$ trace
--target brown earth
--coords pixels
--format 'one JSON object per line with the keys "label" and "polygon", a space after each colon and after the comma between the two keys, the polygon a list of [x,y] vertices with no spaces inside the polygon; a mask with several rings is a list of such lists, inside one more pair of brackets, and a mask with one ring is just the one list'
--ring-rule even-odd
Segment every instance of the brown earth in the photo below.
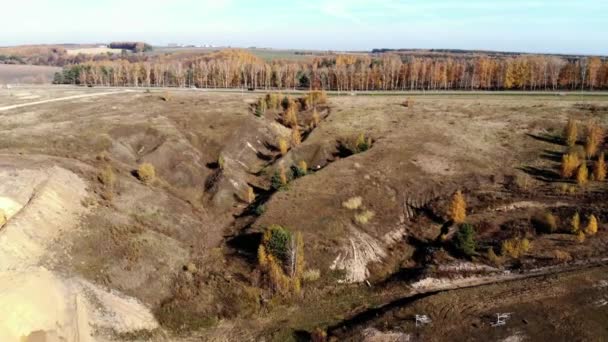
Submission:
{"label": "brown earth", "polygon": [[[314,329],[336,326],[373,306],[397,299],[411,289],[406,284],[421,272],[440,277],[448,273],[469,274],[471,270],[445,270],[438,266],[455,265],[463,258],[453,251],[449,240],[454,230],[446,221],[446,209],[451,195],[460,188],[468,201],[469,222],[476,227],[479,253],[472,262],[494,266],[526,269],[605,256],[607,211],[604,201],[606,184],[595,182],[570,194],[563,194],[562,182],[556,174],[564,147],[558,135],[570,115],[582,121],[594,118],[606,125],[606,97],[600,96],[581,98],[577,96],[436,95],[416,97],[414,107],[402,107],[403,98],[395,96],[334,96],[320,110],[322,122],[282,158],[277,149],[277,138],[290,135],[290,130],[279,122],[277,112],[270,111],[257,118],[250,107],[258,95],[191,91],[157,92],[137,91],[62,101],[8,110],[0,113],[0,169],[28,161],[28,168],[58,166],[74,173],[86,182],[88,197],[82,204],[90,210],[80,220],[79,229],[61,238],[62,250],[53,252],[58,261],[53,268],[137,298],[154,311],[162,329],[137,335],[160,340],[190,337],[251,340],[263,337],[278,340],[303,336]],[[273,298],[256,283],[255,256],[261,230],[275,223],[303,233],[307,268],[320,270],[321,280],[304,285],[303,299],[287,300]],[[461,321],[452,320],[443,328],[420,336],[441,340],[473,318],[499,309],[529,312],[553,310],[551,304],[535,309],[522,303],[536,295],[525,293],[517,300],[460,312]],[[519,260],[503,257],[500,266],[483,256],[490,246],[499,254],[502,239],[525,236],[532,241],[532,249]],[[569,218],[577,210],[586,224],[586,214],[597,215],[601,232],[582,243],[566,232]],[[279,191],[271,189],[271,178],[281,163],[288,168],[304,159],[313,171]],[[531,218],[549,211],[558,217],[559,231],[553,234],[540,233]],[[349,156],[338,143],[353,140],[362,133],[374,140],[370,150]],[[69,96],[94,90],[73,88],[19,89],[44,98]],[[157,178],[147,185],[137,177],[138,164],[151,163],[156,169]],[[386,319],[388,326],[375,321],[369,324],[380,331],[405,331],[399,320]],[[14,99],[5,89],[0,90],[0,107],[28,101]],[[361,196],[361,206],[348,210],[342,202]],[[249,185],[254,189],[258,199],[251,205],[246,202]],[[102,173],[109,169],[116,179],[108,183]],[[299,112],[302,127],[312,111]],[[335,335],[355,337],[360,328]],[[534,328],[521,327],[522,334],[534,335]],[[523,282],[500,286],[514,289],[527,284]],[[442,232],[448,232],[446,242],[438,239]],[[566,288],[570,280],[554,280]],[[462,337],[477,334],[466,328]],[[372,287],[357,284],[368,279]],[[129,336],[105,334],[120,338]]]}

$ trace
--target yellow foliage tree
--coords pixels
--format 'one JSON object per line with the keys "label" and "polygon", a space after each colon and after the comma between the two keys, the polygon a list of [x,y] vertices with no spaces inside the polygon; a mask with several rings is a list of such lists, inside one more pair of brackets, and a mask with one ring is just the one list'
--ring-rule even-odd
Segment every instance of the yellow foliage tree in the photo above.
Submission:
{"label": "yellow foliage tree", "polygon": [[144,182],[145,183],[149,183],[153,180],[155,179],[156,175],[155,169],[153,165],[149,163],[143,163],[138,167],[138,171],[137,174],[140,180]]}
{"label": "yellow foliage tree", "polygon": [[576,144],[578,137],[578,130],[576,121],[571,118],[570,118],[567,123],[564,129],[564,139],[567,145],[569,146],[573,146]]}
{"label": "yellow foliage tree", "polygon": [[307,161],[301,160],[298,164],[298,170],[302,175],[306,175],[308,171],[308,166],[306,162]]}
{"label": "yellow foliage tree", "polygon": [[254,191],[252,187],[250,186],[248,186],[247,191],[246,199],[249,204],[253,203],[255,200],[256,196]]}
{"label": "yellow foliage tree", "polygon": [[279,169],[279,175],[280,181],[282,185],[287,185],[288,181],[289,181],[287,175],[286,170],[283,164],[280,164]]}
{"label": "yellow foliage tree", "polygon": [[283,138],[279,138],[278,142],[279,148],[281,155],[286,155],[288,151],[289,147],[287,140]]}
{"label": "yellow foliage tree", "polygon": [[583,185],[587,184],[588,180],[588,170],[587,166],[585,162],[584,161],[578,169],[576,178],[577,182],[579,185]]}
{"label": "yellow foliage tree", "polygon": [[606,174],[607,170],[606,165],[604,153],[602,151],[599,156],[598,161],[595,163],[593,173],[594,179],[597,181],[604,181],[606,178]]}
{"label": "yellow foliage tree", "polygon": [[580,230],[580,216],[578,212],[576,212],[571,219],[570,226],[570,230],[572,234],[578,234]]}
{"label": "yellow foliage tree", "polygon": [[292,142],[292,146],[297,146],[301,144],[302,140],[302,138],[299,127],[300,126],[296,125],[294,126],[293,126],[291,138]]}
{"label": "yellow foliage tree", "polygon": [[590,122],[587,127],[587,135],[585,145],[585,151],[588,158],[590,158],[596,155],[603,140],[604,132],[601,126],[596,122]]}
{"label": "yellow foliage tree", "polygon": [[565,179],[571,178],[579,166],[580,162],[579,158],[576,154],[572,153],[562,155],[561,172],[561,177]]}
{"label": "yellow foliage tree", "polygon": [[450,206],[448,210],[448,215],[451,220],[456,223],[463,223],[466,218],[466,202],[460,190],[458,190],[453,196]]}
{"label": "yellow foliage tree", "polygon": [[597,233],[598,229],[598,222],[597,218],[593,215],[590,215],[588,224],[585,229],[585,234],[589,235],[593,235]]}

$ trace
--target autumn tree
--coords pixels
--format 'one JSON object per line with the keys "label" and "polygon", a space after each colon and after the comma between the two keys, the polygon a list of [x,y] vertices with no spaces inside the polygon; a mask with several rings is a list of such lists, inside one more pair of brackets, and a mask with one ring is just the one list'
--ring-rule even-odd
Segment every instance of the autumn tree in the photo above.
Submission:
{"label": "autumn tree", "polygon": [[587,227],[586,225],[585,230],[585,234],[590,235],[594,235],[597,233],[598,229],[598,221],[594,214],[589,216]]}
{"label": "autumn tree", "polygon": [[578,234],[580,230],[580,216],[578,212],[576,212],[571,219],[570,224],[570,232],[573,234]]}
{"label": "autumn tree", "polygon": [[587,134],[585,144],[585,150],[588,158],[595,156],[603,140],[604,133],[602,127],[596,122],[590,122],[587,127]]}
{"label": "autumn tree", "polygon": [[466,202],[460,190],[459,190],[453,195],[451,203],[448,210],[448,216],[453,222],[458,223],[463,223],[466,218]]}
{"label": "autumn tree", "polygon": [[578,130],[576,121],[574,119],[570,118],[564,128],[563,138],[567,145],[568,146],[573,146],[576,144],[578,137]]}
{"label": "autumn tree", "polygon": [[562,156],[561,171],[561,177],[564,179],[570,179],[574,174],[574,173],[579,167],[581,163],[578,156],[574,153],[569,153]]}
{"label": "autumn tree", "polygon": [[583,185],[587,184],[588,180],[588,170],[586,162],[584,162],[578,167],[576,178],[578,185]]}
{"label": "autumn tree", "polygon": [[594,180],[599,181],[604,181],[606,178],[606,174],[607,170],[604,153],[603,152],[599,155],[598,159],[594,165],[593,176]]}

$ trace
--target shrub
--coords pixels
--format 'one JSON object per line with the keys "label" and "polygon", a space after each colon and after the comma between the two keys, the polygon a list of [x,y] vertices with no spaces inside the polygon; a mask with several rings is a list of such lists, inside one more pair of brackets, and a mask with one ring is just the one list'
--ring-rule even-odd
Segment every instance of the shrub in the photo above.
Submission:
{"label": "shrub", "polygon": [[291,139],[292,146],[297,146],[301,144],[302,140],[302,138],[299,127],[296,125],[294,125],[292,130]]}
{"label": "shrub", "polygon": [[590,215],[589,217],[589,221],[586,227],[585,228],[585,234],[589,235],[593,235],[597,233],[598,229],[598,222],[597,218],[593,215]]}
{"label": "shrub", "polygon": [[588,183],[588,169],[585,161],[579,167],[577,171],[576,179],[578,184],[582,186]]}
{"label": "shrub", "polygon": [[562,156],[561,171],[561,178],[568,179],[572,177],[577,169],[581,163],[578,156],[573,153],[569,153]]}
{"label": "shrub", "polygon": [[257,103],[256,106],[255,111],[255,115],[259,117],[260,116],[261,116],[266,113],[267,108],[267,104],[266,99],[260,98]]}
{"label": "shrub", "polygon": [[365,210],[356,214],[355,215],[355,221],[360,224],[367,224],[375,215],[376,214],[372,211],[368,210]]}
{"label": "shrub", "polygon": [[570,232],[573,234],[578,234],[580,230],[580,216],[578,212],[576,212],[571,219],[570,226]]}
{"label": "shrub", "polygon": [[503,242],[501,248],[501,254],[504,256],[509,256],[515,259],[517,259],[530,250],[531,246],[529,240],[524,238],[525,239],[514,238],[516,239],[510,239]]}
{"label": "shrub", "polygon": [[572,256],[567,252],[559,250],[554,250],[553,253],[553,258],[560,262],[568,262],[572,260]]}
{"label": "shrub", "polygon": [[576,121],[571,118],[570,118],[565,126],[563,136],[564,134],[564,141],[566,142],[567,146],[573,146],[576,144],[578,137],[578,130]]}
{"label": "shrub", "polygon": [[355,210],[360,208],[362,204],[362,197],[358,196],[350,198],[346,201],[342,202],[342,205],[343,207],[351,210]]}
{"label": "shrub", "polygon": [[287,185],[291,177],[290,176],[292,175],[288,175],[286,170],[282,163],[276,171],[271,180],[271,185],[275,190],[279,190]]}
{"label": "shrub", "polygon": [[585,234],[581,231],[579,231],[577,235],[577,240],[579,243],[583,243],[584,242],[586,238]]}
{"label": "shrub", "polygon": [[139,165],[137,172],[138,177],[141,181],[145,183],[149,183],[155,179],[156,175],[155,169],[153,165],[149,163],[143,163]]}
{"label": "shrub", "polygon": [[555,216],[549,212],[544,213],[544,214],[534,217],[533,220],[534,225],[541,231],[549,234],[554,233],[557,229],[557,221]]}
{"label": "shrub", "polygon": [[319,104],[323,104],[327,103],[327,93],[324,91],[310,91],[306,96],[306,102],[313,107]]}
{"label": "shrub", "polygon": [[274,110],[279,109],[279,108],[281,104],[280,95],[275,93],[270,93],[268,94],[267,94],[265,99],[266,103],[266,107],[269,109],[273,109]]}
{"label": "shrub", "polygon": [[458,190],[453,196],[450,206],[448,210],[448,216],[453,222],[458,223],[463,223],[466,218],[466,202],[460,190]]}
{"label": "shrub", "polygon": [[491,246],[488,250],[487,254],[487,258],[492,264],[497,266],[501,264],[501,259],[497,256],[492,247]]}
{"label": "shrub", "polygon": [[246,201],[250,204],[252,204],[255,200],[256,196],[254,190],[251,186],[248,186],[247,188]]}
{"label": "shrub", "polygon": [[297,170],[297,176],[300,177],[305,176],[308,172],[308,166],[306,162],[307,161],[302,160],[298,163]]}
{"label": "shrub", "polygon": [[311,337],[311,342],[326,342],[327,340],[327,335],[326,331],[319,328],[316,328],[311,334],[310,339]]}
{"label": "shrub", "polygon": [[103,170],[100,171],[98,175],[98,179],[101,183],[109,188],[113,188],[116,180],[116,177],[110,165],[106,165]]}
{"label": "shrub", "polygon": [[296,102],[290,102],[290,103],[283,115],[283,123],[287,126],[292,128],[298,125],[297,108],[297,104],[294,103]]}
{"label": "shrub", "polygon": [[320,116],[317,110],[315,109],[314,108],[313,113],[311,119],[310,126],[313,127],[313,128],[318,126],[320,122]]}
{"label": "shrub", "polygon": [[606,178],[606,174],[607,170],[606,166],[604,153],[602,151],[599,156],[597,161],[594,166],[593,175],[594,180],[599,181],[604,181]]}
{"label": "shrub", "polygon": [[265,211],[266,209],[265,205],[261,204],[257,206],[256,206],[254,210],[254,212],[257,216],[261,216]]}
{"label": "shrub", "polygon": [[320,270],[318,269],[308,269],[310,270],[306,270],[302,275],[303,282],[310,283],[317,281],[320,277]]}
{"label": "shrub", "polygon": [[471,256],[475,254],[476,246],[475,235],[475,231],[473,227],[469,224],[462,224],[460,228],[456,234],[454,244],[455,249],[461,253],[467,256]]}
{"label": "shrub", "polygon": [[260,244],[258,248],[258,264],[262,270],[266,270],[268,267],[268,258],[266,250],[263,244]]}
{"label": "shrub", "polygon": [[585,143],[585,151],[588,158],[595,156],[603,140],[604,133],[602,127],[596,122],[590,122],[587,126],[587,135]]}
{"label": "shrub", "polygon": [[223,170],[225,166],[225,159],[221,154],[218,158],[218,162],[217,163],[220,169]]}
{"label": "shrub", "polygon": [[287,140],[283,138],[279,138],[278,142],[279,150],[281,154],[283,156],[287,154],[289,147]]}
{"label": "shrub", "polygon": [[363,152],[368,150],[372,145],[372,139],[369,137],[366,138],[364,134],[362,132],[357,138],[356,142],[355,144],[357,153]]}

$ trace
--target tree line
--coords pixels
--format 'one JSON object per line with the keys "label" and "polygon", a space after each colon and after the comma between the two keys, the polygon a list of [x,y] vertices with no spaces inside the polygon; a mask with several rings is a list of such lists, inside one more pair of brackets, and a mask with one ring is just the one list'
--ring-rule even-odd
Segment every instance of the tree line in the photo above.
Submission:
{"label": "tree line", "polygon": [[114,60],[88,61],[64,67],[63,72],[56,75],[55,83],[114,86],[225,88],[286,89],[317,89],[342,91],[409,90],[526,90],[539,91],[608,89],[608,60],[597,57],[573,58],[528,55],[492,57],[488,56],[458,57],[419,57],[390,53],[374,56],[362,54],[330,55],[302,61],[284,60],[263,60],[243,50],[223,50],[209,55],[162,56],[141,61],[124,59]]}

